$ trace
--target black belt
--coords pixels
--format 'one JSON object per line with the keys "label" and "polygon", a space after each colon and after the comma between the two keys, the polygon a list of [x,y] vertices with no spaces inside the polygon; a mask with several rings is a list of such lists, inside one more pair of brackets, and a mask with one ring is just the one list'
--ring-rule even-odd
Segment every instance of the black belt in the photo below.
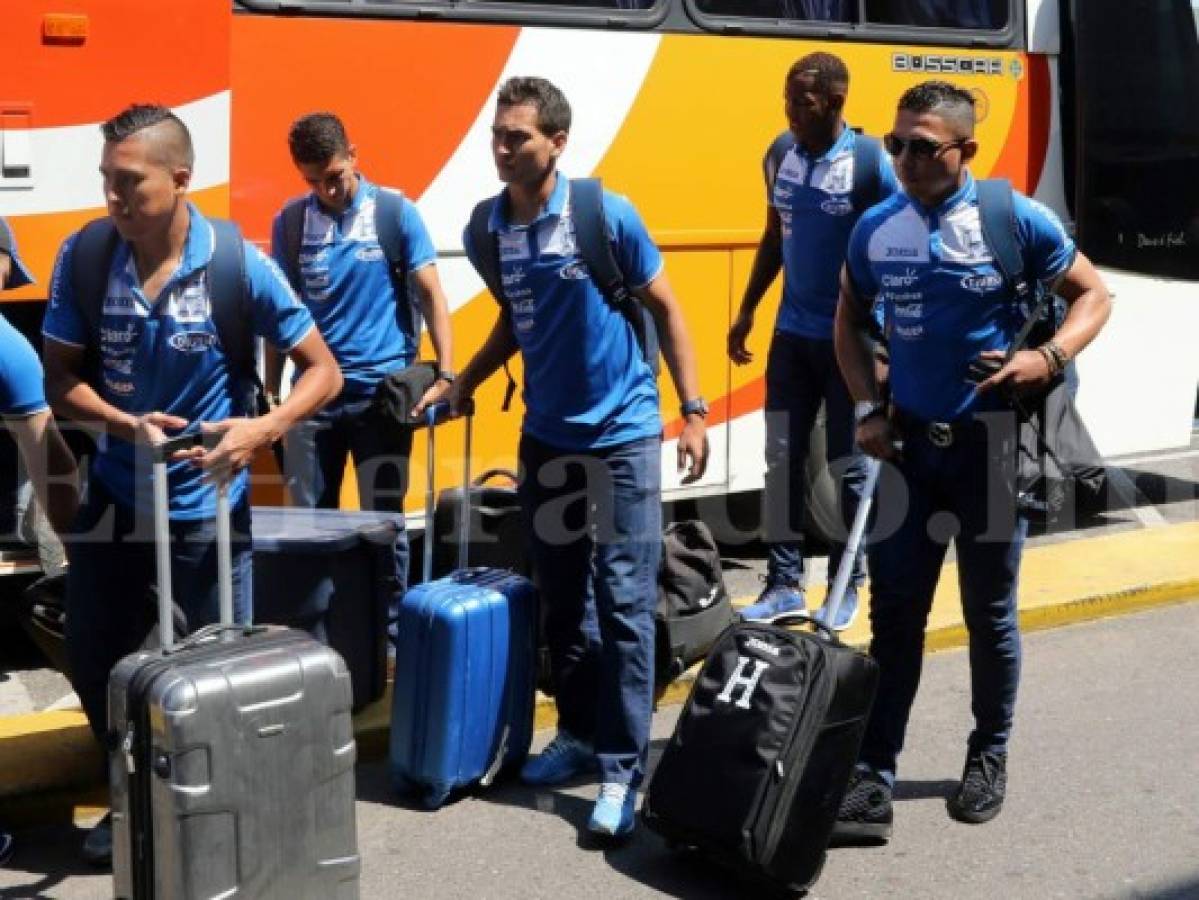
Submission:
{"label": "black belt", "polygon": [[934,446],[942,449],[947,448],[973,434],[985,429],[984,424],[972,417],[949,422],[925,420],[912,415],[901,408],[896,407],[893,412],[893,420],[905,437],[921,436]]}

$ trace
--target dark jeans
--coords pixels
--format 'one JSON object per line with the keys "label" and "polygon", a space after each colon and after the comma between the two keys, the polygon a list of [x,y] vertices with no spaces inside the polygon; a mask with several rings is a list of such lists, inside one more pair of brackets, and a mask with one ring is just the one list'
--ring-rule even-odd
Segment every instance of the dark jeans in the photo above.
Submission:
{"label": "dark jeans", "polygon": [[[361,510],[402,513],[409,480],[409,461],[412,445],[412,429],[398,428],[382,420],[369,398],[349,401],[340,400],[320,412],[311,420],[295,427],[288,435],[286,461],[289,487],[295,504],[299,507],[337,509],[347,460],[353,458]],[[399,600],[407,588],[409,569],[409,545],[406,531],[401,529],[396,542],[397,593],[389,611],[389,632],[394,642]]]}
{"label": "dark jeans", "polygon": [[550,447],[526,435],[520,442],[521,477],[519,491],[536,580],[545,609],[545,626],[561,730],[594,744],[603,781],[639,785],[645,773],[653,700],[654,611],[657,600],[657,573],[661,550],[660,443],[657,437],[589,451],[569,452]]}
{"label": "dark jeans", "polygon": [[1028,523],[1016,514],[1014,481],[1015,449],[1014,417],[1001,413],[977,422],[948,448],[934,447],[921,427],[904,428],[903,460],[898,468],[885,468],[878,495],[877,537],[870,546],[872,654],[881,668],[879,685],[860,758],[892,779],[921,673],[925,627],[949,539],[955,541],[963,615],[969,637],[972,709],[976,725],[968,741],[970,751],[1004,751],[1011,731],[1021,660],[1016,600],[1019,565]]}
{"label": "dark jeans", "polygon": [[[840,503],[845,529],[831,548],[828,579],[831,584],[845,550],[844,540],[858,505],[866,468],[865,457],[854,441],[853,403],[839,371],[831,340],[808,339],[776,330],[770,347],[766,371],[765,422],[766,426],[765,537],[769,546],[768,575],[771,580],[789,580],[805,585],[803,539],[805,470],[811,433],[822,401],[826,407],[826,458],[840,490]],[[862,554],[855,561],[851,583],[858,586],[865,576]]]}
{"label": "dark jeans", "polygon": [[[120,659],[149,643],[158,646],[157,605],[150,588],[157,584],[153,522],[149,514],[137,516],[131,508],[114,501],[97,478],[91,478],[87,498],[76,519],[69,547],[66,640],[73,684],[93,732],[102,742],[106,731],[107,683],[111,670]],[[172,598],[187,620],[188,632],[219,620],[215,520],[171,521]],[[248,499],[232,509],[234,618],[239,622],[247,620],[252,602],[250,508]]]}

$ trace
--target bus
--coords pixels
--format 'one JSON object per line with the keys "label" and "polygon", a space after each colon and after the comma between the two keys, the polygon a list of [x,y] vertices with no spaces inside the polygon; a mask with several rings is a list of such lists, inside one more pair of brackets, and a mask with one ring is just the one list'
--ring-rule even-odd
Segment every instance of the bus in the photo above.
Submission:
{"label": "bus", "polygon": [[[286,133],[293,118],[316,109],[336,111],[346,122],[365,174],[377,183],[396,186],[417,203],[434,238],[452,311],[456,359],[461,365],[482,342],[497,309],[463,255],[461,232],[475,202],[499,189],[488,147],[497,84],[512,74],[541,74],[563,87],[575,110],[575,126],[560,169],[571,176],[593,175],[634,200],[661,249],[697,348],[702,392],[710,401],[711,463],[700,483],[680,486],[672,441],[681,428],[672,387],[663,382],[665,497],[738,494],[762,489],[764,366],[780,285],[763,302],[751,342],[755,363],[735,368],[726,355],[726,334],[744,287],[764,221],[763,152],[784,125],[782,95],[784,74],[795,58],[818,49],[840,54],[853,73],[846,120],[871,135],[888,131],[900,92],[929,76],[948,79],[974,92],[980,114],[976,177],[1000,177],[1059,212],[1116,296],[1111,323],[1079,362],[1078,404],[1101,452],[1110,457],[1188,445],[1196,406],[1199,255],[1199,0],[504,0],[23,0],[7,10],[0,38],[0,213],[10,219],[39,283],[4,295],[9,318],[36,334],[56,250],[67,234],[103,211],[98,175],[99,123],[132,101],[168,103],[191,126],[198,150],[192,197],[204,212],[237,220],[248,238],[267,248],[273,213],[304,189],[287,156]],[[513,465],[521,415],[519,402],[502,412],[502,375],[478,392],[472,471]],[[811,472],[816,516],[830,522],[834,492],[818,456]],[[448,452],[438,462],[437,481],[448,485],[461,477],[461,461]],[[424,466],[414,464],[411,503],[420,506]],[[257,498],[273,496],[263,473]],[[438,450],[458,444],[451,432]]]}

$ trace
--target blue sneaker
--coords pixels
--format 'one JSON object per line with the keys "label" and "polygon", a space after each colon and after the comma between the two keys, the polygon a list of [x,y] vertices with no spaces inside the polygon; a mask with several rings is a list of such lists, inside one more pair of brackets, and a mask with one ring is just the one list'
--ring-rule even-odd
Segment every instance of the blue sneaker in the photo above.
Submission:
{"label": "blue sneaker", "polygon": [[548,746],[539,754],[528,759],[521,770],[520,777],[527,785],[550,786],[564,783],[581,774],[595,771],[598,767],[593,748],[588,744],[560,730]]}
{"label": "blue sneaker", "polygon": [[804,592],[796,581],[780,579],[767,579],[765,588],[753,604],[741,610],[740,615],[742,621],[750,621],[770,623],[784,616],[804,611],[806,604]]}
{"label": "blue sneaker", "polygon": [[[841,632],[849,628],[855,621],[859,605],[858,586],[850,584],[846,589],[845,594],[838,609],[836,619],[831,626],[834,632]],[[827,607],[825,604],[812,617],[822,622],[826,622]]]}
{"label": "blue sneaker", "polygon": [[588,828],[592,833],[609,837],[618,837],[627,835],[632,832],[635,824],[634,814],[637,792],[625,783],[603,782],[600,787],[598,798],[588,824]]}

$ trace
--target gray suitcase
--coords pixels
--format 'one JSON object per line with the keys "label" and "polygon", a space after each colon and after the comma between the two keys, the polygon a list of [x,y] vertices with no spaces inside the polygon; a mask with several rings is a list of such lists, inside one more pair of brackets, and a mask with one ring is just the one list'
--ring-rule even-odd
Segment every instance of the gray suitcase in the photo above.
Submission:
{"label": "gray suitcase", "polygon": [[350,674],[340,655],[302,632],[286,628],[233,625],[229,505],[225,490],[218,492],[217,539],[221,623],[203,629],[176,645],[172,631],[165,459],[195,439],[169,440],[155,451],[154,482],[161,650],[131,654],[115,666],[108,685],[109,768],[113,818],[114,895],[122,900],[204,900],[208,898],[285,898],[289,900],[347,900],[360,896],[355,817],[355,745],[352,728]]}

